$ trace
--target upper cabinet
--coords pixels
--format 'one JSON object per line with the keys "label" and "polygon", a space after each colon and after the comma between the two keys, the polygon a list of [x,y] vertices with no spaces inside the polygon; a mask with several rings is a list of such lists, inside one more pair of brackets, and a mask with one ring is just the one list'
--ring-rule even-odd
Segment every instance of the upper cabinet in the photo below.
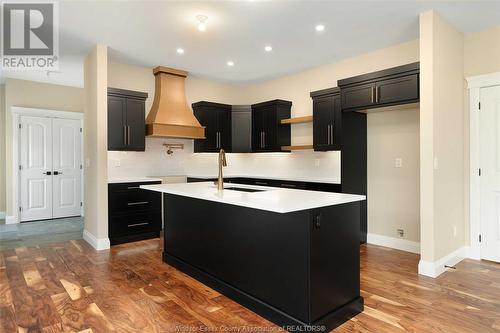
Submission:
{"label": "upper cabinet", "polygon": [[331,88],[309,93],[313,100],[313,146],[315,151],[319,151],[340,150],[341,148],[342,113],[340,92],[339,88]]}
{"label": "upper cabinet", "polygon": [[271,101],[265,102],[252,105],[252,151],[257,152],[280,152],[282,146],[289,146],[291,141],[291,131],[290,124],[281,124],[282,119],[290,118],[292,102],[281,100],[273,100]]}
{"label": "upper cabinet", "polygon": [[396,67],[380,71],[349,78],[337,81],[341,91],[341,105],[343,111],[355,111],[388,106],[410,103],[414,103],[419,101],[419,62]]}
{"label": "upper cabinet", "polygon": [[231,112],[232,106],[230,105],[203,101],[192,104],[194,114],[202,126],[205,126],[205,139],[198,139],[194,141],[194,152],[216,152],[222,149],[229,152],[231,151],[232,144],[231,129],[232,124],[231,119]]}
{"label": "upper cabinet", "polygon": [[145,151],[145,101],[148,95],[147,93],[113,88],[108,88],[108,150],[113,151]]}

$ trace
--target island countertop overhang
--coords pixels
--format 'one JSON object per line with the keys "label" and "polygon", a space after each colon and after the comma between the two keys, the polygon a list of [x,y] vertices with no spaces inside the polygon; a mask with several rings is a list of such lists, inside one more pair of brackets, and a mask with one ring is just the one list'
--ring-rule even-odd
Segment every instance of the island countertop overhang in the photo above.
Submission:
{"label": "island countertop overhang", "polygon": [[250,193],[226,189],[220,193],[212,182],[199,182],[197,183],[163,184],[161,185],[144,185],[140,186],[143,190],[148,190],[175,195],[239,206],[279,213],[287,213],[304,210],[337,205],[353,202],[362,201],[366,199],[365,195],[325,192],[260,186],[236,184],[229,184],[225,187],[234,187],[261,190],[260,192],[254,192]]}

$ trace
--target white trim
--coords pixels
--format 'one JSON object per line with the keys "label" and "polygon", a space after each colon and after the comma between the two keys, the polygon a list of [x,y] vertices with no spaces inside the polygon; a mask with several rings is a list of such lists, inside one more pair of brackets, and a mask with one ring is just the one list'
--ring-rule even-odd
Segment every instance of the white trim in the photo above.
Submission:
{"label": "white trim", "polygon": [[480,128],[479,115],[480,89],[486,87],[500,85],[500,72],[494,73],[470,77],[466,78],[468,84],[469,94],[469,99],[470,125],[469,123],[470,138],[469,153],[470,157],[469,162],[469,176],[470,188],[469,192],[470,210],[469,214],[470,224],[470,246],[468,246],[466,251],[467,257],[474,259],[481,259],[479,237],[481,228],[480,213],[480,180],[478,172],[480,161],[480,143],[479,138]]}
{"label": "white trim", "polygon": [[500,72],[494,72],[496,73],[491,73],[482,75],[474,76],[466,78],[467,84],[468,82],[467,89],[481,88],[498,85],[500,85]]}
{"label": "white trim", "polygon": [[446,271],[445,265],[450,266],[454,266],[465,258],[467,250],[466,247],[462,247],[434,262],[420,260],[418,266],[418,274],[430,277],[435,278],[442,274],[442,273]]}
{"label": "white trim", "polygon": [[99,239],[97,238],[91,233],[85,229],[84,228],[83,235],[83,239],[92,246],[92,247],[98,251],[103,250],[109,249],[110,247],[110,243],[109,238],[103,238]]}
{"label": "white trim", "polygon": [[403,239],[390,237],[376,234],[368,233],[367,236],[367,243],[386,247],[404,251],[413,253],[420,254],[420,243]]}
{"label": "white trim", "polygon": [[2,211],[0,211],[0,219],[5,219],[6,215],[6,212]]}
{"label": "white trim", "polygon": [[18,219],[16,218],[18,217],[12,216],[6,216],[5,221],[6,224],[15,224],[19,223]]}
{"label": "white trim", "polygon": [[[84,139],[83,135],[84,125],[84,116],[83,112],[62,111],[45,109],[20,107],[12,106],[10,110],[12,114],[12,168],[13,172],[12,179],[12,211],[14,215],[7,218],[11,218],[12,223],[20,223],[19,208],[20,197],[19,186],[19,143],[19,132],[18,130],[21,116],[29,116],[53,118],[69,119],[80,120],[80,127],[82,128],[81,139],[81,162],[83,167],[84,159]],[[84,169],[82,166],[81,175],[81,184],[82,193],[81,198],[82,204],[81,211],[83,217],[84,204]]]}

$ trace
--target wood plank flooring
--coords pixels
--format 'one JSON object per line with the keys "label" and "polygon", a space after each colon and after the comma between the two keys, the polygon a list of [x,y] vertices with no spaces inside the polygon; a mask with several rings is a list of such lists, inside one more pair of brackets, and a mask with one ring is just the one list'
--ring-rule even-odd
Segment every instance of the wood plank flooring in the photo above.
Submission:
{"label": "wood plank flooring", "polygon": [[[159,240],[151,240],[116,246],[108,251],[95,252],[84,240],[73,240],[47,245],[21,247],[0,252],[0,332],[209,332],[236,332],[235,328],[246,328],[246,332],[280,331],[278,327],[211,289],[162,262]],[[416,275],[418,255],[375,246],[361,246],[361,287],[365,302],[365,311],[335,330],[335,332],[500,332],[500,265],[491,262],[466,260],[457,265],[457,269],[445,273],[436,280]]]}

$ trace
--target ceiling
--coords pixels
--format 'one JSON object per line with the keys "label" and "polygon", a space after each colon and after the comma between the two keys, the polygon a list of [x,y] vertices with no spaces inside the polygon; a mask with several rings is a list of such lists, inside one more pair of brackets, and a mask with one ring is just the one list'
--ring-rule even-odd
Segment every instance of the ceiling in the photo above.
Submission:
{"label": "ceiling", "polygon": [[[64,1],[60,3],[60,45],[61,73],[3,73],[4,77],[9,76],[75,85],[83,86],[82,59],[97,42],[108,45],[109,59],[113,61],[151,67],[162,65],[187,70],[193,75],[233,83],[247,83],[269,79],[418,38],[418,14],[433,8],[455,25],[460,31],[467,32],[477,31],[500,24],[500,1],[277,1],[242,0],[240,1]],[[206,32],[198,32],[195,16],[201,14],[208,16]],[[319,33],[314,29],[318,23],[325,24],[325,30]],[[274,47],[270,53],[263,50],[266,44]],[[181,55],[176,52],[177,47],[186,51]],[[226,64],[230,60],[235,62],[231,68]]]}

